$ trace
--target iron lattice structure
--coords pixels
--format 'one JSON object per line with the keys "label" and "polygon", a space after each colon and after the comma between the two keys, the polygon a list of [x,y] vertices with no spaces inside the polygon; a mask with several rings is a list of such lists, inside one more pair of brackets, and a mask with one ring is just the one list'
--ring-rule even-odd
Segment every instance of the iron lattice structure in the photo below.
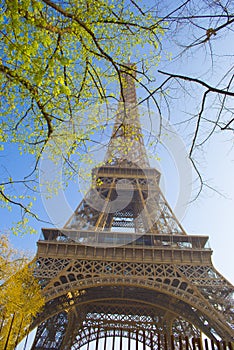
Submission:
{"label": "iron lattice structure", "polygon": [[167,348],[165,337],[173,336],[178,343],[181,335],[198,338],[202,332],[209,338],[214,340],[218,337],[226,341],[233,341],[234,337],[233,286],[213,267],[211,258],[212,252],[207,246],[208,236],[187,235],[170,208],[159,187],[160,173],[155,169],[151,168],[147,157],[140,125],[132,65],[128,71],[122,73],[123,87],[121,102],[104,164],[93,170],[93,185],[63,229],[42,229],[44,239],[38,241],[36,276],[40,279],[46,301],[45,309],[34,321],[31,328],[38,327],[32,349],[78,349],[94,340],[104,339],[104,349],[108,337],[128,338],[128,350],[131,346],[131,339],[135,339],[151,349]]}

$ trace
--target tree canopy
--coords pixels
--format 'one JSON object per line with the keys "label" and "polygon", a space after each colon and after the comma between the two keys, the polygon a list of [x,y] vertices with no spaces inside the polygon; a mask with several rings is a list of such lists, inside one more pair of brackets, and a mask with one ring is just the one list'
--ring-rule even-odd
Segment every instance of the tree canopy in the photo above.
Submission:
{"label": "tree canopy", "polygon": [[[9,190],[12,186],[23,185],[32,190],[36,189],[37,185],[34,177],[38,162],[46,144],[55,129],[63,123],[72,122],[75,114],[95,102],[102,102],[110,98],[116,98],[110,87],[113,83],[119,82],[121,88],[120,70],[125,69],[130,55],[138,56],[141,48],[148,44],[156,56],[161,38],[164,32],[163,24],[148,11],[142,9],[133,1],[117,1],[99,0],[94,4],[90,1],[40,1],[3,1],[1,12],[1,46],[2,56],[0,64],[2,97],[1,104],[1,124],[0,141],[3,149],[5,143],[16,143],[20,154],[29,154],[33,156],[34,162],[33,168],[20,179],[16,181],[11,175],[5,176],[0,186],[0,193],[2,202],[10,206],[16,204],[21,208],[24,216],[20,223],[27,223],[27,214],[31,212],[32,202],[31,197],[15,195],[14,191]],[[89,116],[79,122],[79,131],[74,142],[74,147],[79,153],[79,147],[89,140],[92,133],[97,127],[95,118]],[[144,76],[147,69],[147,59],[142,59],[143,70],[140,75]]]}
{"label": "tree canopy", "polygon": [[[170,119],[175,100],[180,93],[199,100],[196,110],[187,112],[186,118],[177,122],[192,125],[188,152],[202,184],[203,180],[197,166],[194,150],[206,141],[217,130],[233,131],[233,113],[229,102],[233,95],[233,66],[229,59],[217,81],[213,78],[212,73],[220,59],[215,53],[214,44],[224,36],[229,36],[232,32],[234,7],[232,1],[214,0],[203,0],[198,2],[194,0],[160,2],[156,1],[124,0],[120,1],[98,0],[94,2],[87,0],[55,0],[4,0],[1,5],[0,43],[1,55],[0,67],[1,77],[1,127],[0,132],[1,152],[5,156],[9,144],[14,144],[20,157],[28,157],[31,162],[31,168],[18,175],[2,167],[2,179],[0,185],[0,194],[2,206],[17,206],[21,210],[20,225],[27,225],[28,215],[37,216],[32,208],[35,195],[39,190],[37,177],[38,163],[48,141],[59,127],[78,120],[71,152],[83,153],[83,147],[96,139],[92,135],[100,128],[100,124],[105,125],[106,120],[97,120],[97,115],[81,113],[93,104],[116,100],[123,89],[120,72],[127,69],[126,63],[130,60],[136,63],[134,78],[142,93],[142,98],[139,103],[152,101],[160,116]],[[193,58],[200,54],[201,49],[209,59],[206,75],[198,73],[190,75],[188,71],[169,71],[161,69],[157,72],[155,67],[161,62],[183,62],[183,56],[191,61],[191,70],[193,65]],[[215,106],[216,110],[214,117],[210,118],[206,113],[207,104]],[[199,137],[204,124],[211,126],[205,129],[205,136]]]}

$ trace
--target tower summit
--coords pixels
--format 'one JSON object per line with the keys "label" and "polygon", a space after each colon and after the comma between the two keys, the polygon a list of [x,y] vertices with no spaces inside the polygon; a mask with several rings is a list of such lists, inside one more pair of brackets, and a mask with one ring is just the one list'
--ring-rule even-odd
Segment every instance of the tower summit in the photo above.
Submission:
{"label": "tower summit", "polygon": [[45,308],[32,324],[31,328],[38,327],[32,350],[51,349],[81,349],[84,345],[88,350],[90,342],[95,341],[96,350],[107,349],[107,340],[111,341],[112,350],[117,349],[115,341],[119,339],[118,349],[123,349],[123,338],[127,338],[125,350],[136,349],[140,341],[145,349],[169,349],[172,343],[168,340],[173,338],[178,347],[183,349],[183,336],[195,339],[204,334],[213,341],[219,338],[227,342],[234,341],[233,286],[213,267],[211,259],[212,252],[206,245],[208,237],[187,234],[179,223],[159,188],[160,173],[156,169],[151,168],[146,154],[137,105],[134,69],[129,63],[121,75],[121,97],[116,119],[104,164],[93,170],[93,185],[66,224],[62,229],[42,229],[44,239],[38,241],[36,276],[40,279],[46,301]]}

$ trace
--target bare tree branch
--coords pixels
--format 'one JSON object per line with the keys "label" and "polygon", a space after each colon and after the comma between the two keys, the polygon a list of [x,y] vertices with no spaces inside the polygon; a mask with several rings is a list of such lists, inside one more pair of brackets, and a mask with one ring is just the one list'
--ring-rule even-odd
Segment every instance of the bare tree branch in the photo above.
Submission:
{"label": "bare tree branch", "polygon": [[231,92],[226,89],[220,89],[213,87],[205,82],[199,79],[186,76],[177,74],[169,73],[159,70],[157,71],[160,73],[169,76],[169,78],[167,81],[173,78],[176,78],[191,82],[194,82],[199,84],[207,88],[210,92],[214,92],[216,93],[234,97],[234,92]]}

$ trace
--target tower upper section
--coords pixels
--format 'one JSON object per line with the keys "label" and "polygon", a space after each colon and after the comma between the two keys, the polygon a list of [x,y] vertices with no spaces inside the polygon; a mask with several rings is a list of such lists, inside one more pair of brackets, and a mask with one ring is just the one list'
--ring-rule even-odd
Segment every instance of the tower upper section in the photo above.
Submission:
{"label": "tower upper section", "polygon": [[135,84],[136,78],[135,64],[128,63],[125,70],[121,70],[120,81],[120,99],[114,126],[107,153],[105,158],[105,162],[116,166],[125,167],[126,165],[129,167],[133,166],[133,167],[137,166],[141,168],[148,168],[150,167],[144,143],[140,121],[136,93],[136,88]]}

